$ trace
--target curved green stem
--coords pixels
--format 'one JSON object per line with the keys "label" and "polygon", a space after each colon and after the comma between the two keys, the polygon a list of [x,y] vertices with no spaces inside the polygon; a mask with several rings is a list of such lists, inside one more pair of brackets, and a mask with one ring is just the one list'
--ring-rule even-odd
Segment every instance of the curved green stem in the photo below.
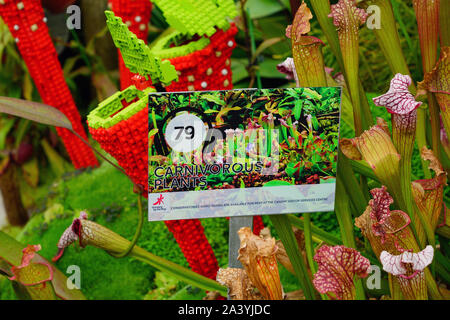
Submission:
{"label": "curved green stem", "polygon": [[127,249],[123,252],[119,254],[115,254],[111,253],[110,254],[116,258],[122,258],[128,256],[131,252],[135,246],[141,234],[144,221],[145,217],[144,213],[142,209],[142,196],[140,192],[138,195],[138,207],[139,219],[137,228],[132,240]]}
{"label": "curved green stem", "polygon": [[217,282],[211,279],[205,277],[193,271],[186,268],[182,267],[175,263],[164,259],[153,254],[137,246],[135,246],[131,252],[130,256],[150,265],[155,268],[162,271],[195,287],[208,291],[215,291],[219,292],[223,296],[227,296],[227,288],[221,285]]}

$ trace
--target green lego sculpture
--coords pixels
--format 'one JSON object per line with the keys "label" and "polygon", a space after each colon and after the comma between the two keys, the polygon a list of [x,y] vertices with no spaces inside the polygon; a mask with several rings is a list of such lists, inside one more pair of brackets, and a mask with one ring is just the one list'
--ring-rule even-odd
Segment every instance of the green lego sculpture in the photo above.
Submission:
{"label": "green lego sculpture", "polygon": [[174,66],[167,60],[163,61],[152,53],[147,45],[142,40],[138,39],[136,35],[129,31],[128,27],[123,23],[121,18],[115,16],[113,12],[106,10],[107,24],[116,47],[120,49],[126,66],[133,73],[137,73],[148,80],[150,76],[153,83],[161,82],[164,85],[170,85],[172,81],[178,81],[178,76]]}
{"label": "green lego sculpture", "polygon": [[178,31],[189,36],[193,36],[196,34],[200,36],[211,36],[217,31],[216,28],[226,30],[231,26],[226,18],[233,18],[237,16],[237,11],[236,6],[233,0],[152,0],[162,11],[168,23]]}

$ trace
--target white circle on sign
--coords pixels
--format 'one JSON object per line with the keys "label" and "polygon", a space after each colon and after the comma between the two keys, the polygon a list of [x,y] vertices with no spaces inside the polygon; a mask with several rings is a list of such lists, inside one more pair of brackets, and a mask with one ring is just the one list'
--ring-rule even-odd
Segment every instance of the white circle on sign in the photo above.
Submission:
{"label": "white circle on sign", "polygon": [[188,153],[193,151],[200,147],[203,143],[207,133],[207,129],[203,121],[197,116],[192,114],[184,113],[172,119],[168,124],[166,128],[165,137],[167,143],[174,151]]}

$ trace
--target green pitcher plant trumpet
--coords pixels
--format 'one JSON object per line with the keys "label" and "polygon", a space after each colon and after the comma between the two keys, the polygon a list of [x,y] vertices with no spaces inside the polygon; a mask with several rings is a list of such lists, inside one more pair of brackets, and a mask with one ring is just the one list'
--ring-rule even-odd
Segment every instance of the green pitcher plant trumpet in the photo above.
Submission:
{"label": "green pitcher plant trumpet", "polygon": [[[72,223],[63,233],[58,243],[58,252],[53,261],[59,260],[62,256],[66,248],[73,243],[78,241],[79,245],[84,248],[89,245],[101,249],[114,256],[119,256],[124,252],[130,248],[130,242],[116,233],[92,221],[88,220],[86,212],[81,212],[79,218],[74,219]],[[223,295],[227,295],[225,288],[215,281],[205,277],[179,265],[154,255],[137,246],[133,246],[129,255],[131,257],[141,261],[150,265],[194,286],[205,290],[216,291]]]}

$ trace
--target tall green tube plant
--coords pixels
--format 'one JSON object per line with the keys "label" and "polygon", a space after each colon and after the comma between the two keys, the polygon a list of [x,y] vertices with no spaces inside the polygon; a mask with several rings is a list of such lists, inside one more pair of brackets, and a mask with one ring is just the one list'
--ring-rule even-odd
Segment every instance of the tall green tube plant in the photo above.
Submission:
{"label": "tall green tube plant", "polygon": [[[370,6],[374,6],[379,9],[379,18],[380,26],[372,29],[379,45],[393,74],[398,74],[398,73],[411,76],[411,74],[402,50],[394,12],[391,1],[387,0],[369,0],[362,3],[366,9]],[[420,149],[427,145],[426,136],[426,123],[427,113],[425,108],[418,108],[417,113],[416,138],[417,144]],[[415,82],[411,81],[409,87],[410,92],[414,95],[416,92]],[[423,169],[427,177],[429,177],[429,172],[426,164],[422,162]]]}
{"label": "tall green tube plant", "polygon": [[[439,24],[439,14],[440,0],[413,0],[414,9],[416,14],[419,34],[420,45],[422,56],[422,65],[424,73],[431,72],[435,65],[437,60],[438,54]],[[435,153],[440,159],[440,131],[439,108],[435,97],[432,93],[428,93],[427,97],[429,109],[432,136],[431,141],[432,148]]]}
{"label": "tall green tube plant", "polygon": [[[445,167],[440,160],[440,139],[436,139],[439,117],[442,116],[445,130],[449,127],[447,119],[449,90],[448,71],[448,49],[445,45],[448,35],[447,30],[439,30],[438,20],[448,20],[448,10],[443,11],[438,1],[413,1],[417,18],[425,78],[416,88],[402,51],[394,11],[390,1],[386,0],[355,1],[349,0],[340,0],[332,6],[328,1],[310,0],[311,5],[344,76],[353,112],[356,137],[339,141],[342,151],[338,173],[338,186],[335,213],[340,226],[342,241],[346,247],[357,247],[352,227],[352,221],[360,228],[367,242],[362,254],[371,258],[371,262],[380,264],[389,275],[390,295],[391,299],[442,299],[443,295],[436,283],[436,279],[446,279],[446,273],[442,271],[442,265],[448,265],[449,260],[435,245],[435,235],[444,224],[437,225],[437,221],[445,219],[444,189],[447,183]],[[380,47],[394,76],[386,93],[373,99],[375,105],[386,108],[391,116],[392,132],[386,120],[378,119],[376,125],[371,124],[372,113],[364,110],[364,103],[367,99],[359,84],[358,69],[358,30],[368,17],[366,11],[371,5],[376,7],[375,12],[380,15],[380,27],[372,28]],[[316,59],[305,59],[300,53],[305,48],[300,46],[310,29],[309,22],[314,16],[303,1],[298,11],[292,27],[286,31],[292,42],[296,76],[301,85],[322,84],[332,85],[334,81],[321,81],[319,67],[325,68],[321,65],[320,50],[315,50]],[[332,280],[323,282],[319,275],[320,281],[313,281],[319,293],[335,292],[333,299],[358,298],[358,281],[354,282],[350,291],[336,291]],[[315,239],[319,243],[330,241],[331,237],[326,236],[312,225],[308,217],[303,221],[291,217],[290,222],[308,232],[308,239]],[[412,181],[412,158],[415,145],[420,148],[424,180]],[[348,176],[353,174],[353,168],[356,172],[370,183],[360,183]],[[442,45],[440,58],[437,62],[439,33]],[[427,142],[426,127],[431,124],[431,139]],[[427,104],[417,98],[416,93],[427,96]],[[392,270],[392,261],[400,261],[399,269]],[[330,254],[326,261],[331,261],[332,250],[322,250]],[[365,196],[369,191],[373,198],[369,202]],[[412,261],[420,258],[424,263],[420,265]],[[429,31],[424,27],[430,22]],[[310,261],[311,252],[307,252]],[[367,185],[382,187],[374,188]],[[313,69],[318,71],[308,73]]]}

